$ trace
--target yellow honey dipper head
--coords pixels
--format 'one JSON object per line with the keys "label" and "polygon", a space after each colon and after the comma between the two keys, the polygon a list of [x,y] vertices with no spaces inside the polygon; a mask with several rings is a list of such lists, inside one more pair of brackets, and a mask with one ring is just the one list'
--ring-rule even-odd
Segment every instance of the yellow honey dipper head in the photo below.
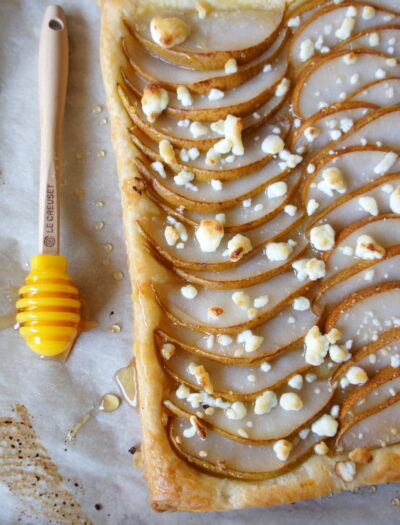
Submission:
{"label": "yellow honey dipper head", "polygon": [[81,317],[81,306],[78,290],[67,273],[67,259],[59,255],[38,255],[30,259],[31,270],[25,281],[24,285],[19,290],[19,298],[16,305],[17,309],[16,319],[19,326],[20,333],[30,348],[36,353],[47,356],[53,356],[64,352],[70,347],[78,334],[78,329]]}

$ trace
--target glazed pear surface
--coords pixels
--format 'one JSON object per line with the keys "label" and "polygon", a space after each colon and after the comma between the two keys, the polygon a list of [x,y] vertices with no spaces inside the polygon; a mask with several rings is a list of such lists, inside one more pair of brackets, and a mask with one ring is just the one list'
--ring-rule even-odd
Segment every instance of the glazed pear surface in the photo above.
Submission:
{"label": "glazed pear surface", "polygon": [[138,151],[132,162],[138,172],[131,190],[147,196],[152,212],[134,221],[151,257],[164,268],[163,278],[153,280],[152,293],[161,315],[153,335],[158,361],[167,376],[162,402],[165,432],[175,453],[197,469],[226,478],[250,481],[275,478],[294,470],[315,454],[339,459],[331,473],[346,482],[353,481],[360,464],[371,462],[375,450],[400,441],[400,105],[400,10],[397,0],[378,2],[309,1],[271,10],[219,10],[203,2],[194,10],[168,8],[158,13],[147,12],[136,20],[124,19],[120,50],[123,60],[116,88],[131,125],[124,136]]}

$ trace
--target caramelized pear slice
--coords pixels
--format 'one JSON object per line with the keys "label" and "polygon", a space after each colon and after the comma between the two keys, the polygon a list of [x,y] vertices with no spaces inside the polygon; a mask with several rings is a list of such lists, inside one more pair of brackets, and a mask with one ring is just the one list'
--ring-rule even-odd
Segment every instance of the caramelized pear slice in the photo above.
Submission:
{"label": "caramelized pear slice", "polygon": [[[190,130],[190,120],[179,120],[165,113],[158,116],[156,122],[152,123],[148,122],[143,112],[138,98],[131,90],[125,89],[121,86],[118,86],[118,90],[121,100],[133,123],[142,131],[155,141],[169,140],[173,146],[180,148],[190,148],[195,147],[200,151],[207,151],[217,142],[223,137],[216,132],[212,131],[208,122],[201,123],[205,132],[200,138],[194,139],[193,135]],[[271,118],[281,108],[286,97],[274,95],[254,113],[247,115],[243,118],[243,133],[249,133],[250,131],[259,127]]]}
{"label": "caramelized pear slice", "polygon": [[256,349],[241,342],[244,336],[233,335],[228,338],[212,335],[188,327],[183,324],[178,324],[166,318],[157,333],[167,340],[182,347],[186,350],[222,362],[228,362],[242,364],[260,362],[264,360],[270,360],[301,343],[308,330],[319,321],[319,315],[310,310],[295,313],[293,322],[288,323],[288,318],[292,315],[291,307],[281,311],[275,316],[253,331],[253,335],[259,336],[263,339],[258,341],[259,345]]}
{"label": "caramelized pear slice", "polygon": [[[308,282],[304,283],[300,282],[293,272],[284,272],[260,284],[248,287],[242,290],[214,290],[201,287],[197,288],[197,294],[195,298],[189,300],[182,295],[182,290],[188,283],[182,280],[161,284],[154,285],[158,298],[169,311],[176,316],[192,324],[214,327],[218,330],[244,324],[249,328],[260,323],[260,319],[265,320],[275,314],[279,308],[287,304],[292,304],[294,298],[305,294],[312,283]],[[217,305],[224,312],[217,318],[209,318],[208,313],[208,308],[213,305]],[[256,314],[250,323],[248,310],[259,303],[263,305],[256,308]],[[295,316],[297,312],[293,310]]]}
{"label": "caramelized pear slice", "polygon": [[326,208],[316,215],[309,225],[309,229],[313,227],[318,223],[326,222],[332,226],[337,233],[350,223],[354,223],[367,217],[371,216],[371,212],[383,214],[391,214],[392,209],[390,199],[390,195],[394,192],[386,193],[387,189],[400,186],[400,173],[398,173],[380,178],[360,188],[353,193],[340,198],[333,202]]}
{"label": "caramelized pear slice", "polygon": [[[334,208],[345,200],[351,198],[364,188],[372,188],[375,183],[379,184],[379,180],[384,178],[382,173],[375,172],[374,168],[379,165],[391,150],[387,148],[380,148],[376,146],[352,146],[345,149],[341,149],[329,155],[316,167],[315,171],[307,176],[303,183],[301,193],[304,206],[312,199],[316,200],[319,205],[317,211],[313,217],[314,221]],[[326,187],[324,180],[329,174],[328,170],[339,170],[344,184],[340,192],[333,187]],[[400,172],[400,160],[396,159],[392,166],[386,171],[385,175],[392,173]]]}
{"label": "caramelized pear slice", "polygon": [[[176,151],[176,162],[170,165],[170,168],[175,174],[185,170],[192,172],[196,176],[196,181],[207,182],[217,179],[221,181],[231,181],[253,173],[263,167],[272,160],[272,156],[266,153],[262,150],[260,137],[265,137],[273,134],[277,126],[272,123],[268,123],[243,138],[245,156],[232,156],[232,163],[222,162],[218,162],[215,168],[210,168],[206,161],[206,155],[200,155],[196,159],[189,162],[180,160],[181,151]],[[150,160],[156,162],[162,162],[163,160],[158,150],[158,144],[151,139],[137,128],[134,128],[128,131],[132,141],[139,150]]]}
{"label": "caramelized pear slice", "polygon": [[400,110],[399,106],[391,106],[378,109],[368,114],[356,123],[353,128],[338,139],[333,141],[323,148],[309,160],[316,165],[323,161],[327,154],[337,150],[359,145],[378,145],[381,147],[387,148],[396,153],[398,149],[397,133],[400,133]]}
{"label": "caramelized pear slice", "polygon": [[395,281],[399,276],[398,270],[400,266],[400,245],[396,245],[387,249],[385,256],[382,260],[362,261],[357,262],[337,273],[322,282],[316,293],[314,302],[318,304],[326,310],[324,311],[330,311],[337,303],[341,301],[350,293],[352,293],[372,284],[379,284],[390,281]]}
{"label": "caramelized pear slice", "polygon": [[[167,227],[177,221],[167,217],[163,210],[154,208],[155,214],[150,218],[144,218],[138,222],[139,229],[151,248],[159,257],[175,267],[175,269],[185,269],[203,272],[230,270],[222,274],[223,280],[230,280],[233,276],[237,282],[249,278],[256,268],[257,270],[253,277],[263,274],[273,275],[279,273],[280,269],[285,267],[306,249],[306,240],[295,230],[293,235],[287,232],[298,222],[298,218],[294,218],[282,212],[267,223],[247,231],[245,236],[250,240],[252,248],[238,260],[230,259],[227,250],[228,243],[234,238],[236,234],[230,233],[225,235],[218,247],[213,252],[203,252],[194,234],[194,228],[186,227],[188,240],[183,243],[178,241],[172,246],[168,244],[165,234]],[[274,241],[279,238],[279,242],[285,242],[290,244],[291,251],[286,260],[270,260],[262,250],[268,243]],[[251,263],[252,258],[257,258],[255,264]],[[247,261],[251,264],[244,267]],[[216,273],[215,277],[220,277]]]}
{"label": "caramelized pear slice", "polygon": [[358,447],[362,447],[371,449],[386,446],[400,442],[400,412],[399,408],[400,394],[396,392],[395,396],[391,396],[382,403],[369,411],[361,414],[357,417],[349,421],[348,425],[341,430],[338,439],[338,447],[342,451],[350,451]]}
{"label": "caramelized pear slice", "polygon": [[122,43],[123,49],[132,68],[144,79],[150,83],[154,83],[167,90],[173,92],[180,86],[186,87],[194,94],[208,95],[211,89],[226,91],[237,88],[261,72],[265,66],[271,64],[281,52],[287,40],[288,32],[284,29],[279,33],[274,41],[259,57],[247,64],[239,67],[236,73],[227,74],[223,68],[218,70],[204,71],[196,71],[192,69],[182,68],[159,59],[144,48],[132,33],[128,33],[123,39]]}
{"label": "caramelized pear slice", "polygon": [[355,91],[350,96],[348,100],[373,103],[378,106],[397,105],[400,103],[400,78],[386,78],[384,79],[375,81],[366,86],[363,86]]}
{"label": "caramelized pear slice", "polygon": [[370,379],[366,383],[351,391],[342,404],[339,415],[339,422],[344,427],[352,418],[369,411],[382,403],[391,396],[395,396],[400,390],[400,368],[396,368],[388,366],[379,371]]}
{"label": "caramelized pear slice", "polygon": [[190,463],[207,472],[230,478],[242,480],[259,480],[273,478],[292,470],[311,455],[313,447],[321,438],[311,433],[304,441],[297,437],[293,441],[294,449],[286,462],[278,460],[271,444],[255,446],[232,440],[211,429],[207,429],[207,437],[204,441],[196,435],[191,438],[185,438],[184,432],[189,426],[188,421],[181,417],[173,417],[169,427],[171,441],[177,453]]}
{"label": "caramelized pear slice", "polygon": [[[260,73],[243,85],[235,89],[226,92],[223,98],[216,100],[211,100],[205,95],[197,95],[193,97],[193,104],[189,107],[184,107],[178,99],[176,93],[169,92],[169,104],[164,112],[173,117],[181,119],[188,119],[192,121],[201,121],[214,122],[225,118],[229,113],[238,116],[245,116],[257,110],[275,94],[276,87],[286,75],[288,67],[288,63],[278,57],[271,65],[271,70]],[[121,76],[125,84],[141,99],[146,81],[139,76],[128,64],[121,68]]]}
{"label": "caramelized pear slice", "polygon": [[[376,24],[352,36],[337,47],[339,50],[345,49],[349,50],[360,49],[372,49],[381,53],[393,56],[399,56],[400,50],[400,44],[398,41],[400,34],[400,17],[396,17],[394,25],[393,21],[386,27]],[[387,20],[385,25],[389,24]]]}
{"label": "caramelized pear slice", "polygon": [[[281,196],[270,198],[263,188],[260,192],[244,202],[237,201],[236,205],[224,210],[224,229],[226,233],[234,233],[241,232],[255,228],[262,225],[280,215],[282,222],[282,229],[286,228],[288,224],[293,223],[301,218],[301,211],[297,206],[296,209],[289,208],[289,213],[287,213],[286,205],[293,201],[297,193],[298,185],[300,181],[301,171],[296,169],[286,177],[282,179],[286,185],[286,193]],[[173,216],[178,220],[195,227],[199,226],[201,220],[215,219],[216,213],[202,213],[172,208],[169,204],[161,203],[160,204],[166,213]],[[290,217],[285,217],[283,212]]]}
{"label": "caramelized pear slice", "polygon": [[[351,130],[355,123],[363,119],[377,107],[367,102],[355,101],[349,101],[333,105],[334,106],[328,108],[324,108],[307,119],[294,131],[290,147],[293,149],[304,148],[308,155],[317,155],[321,149],[328,148],[333,141],[332,136],[339,133],[343,135],[344,126],[349,126]],[[313,127],[316,131],[311,144],[307,135]]]}
{"label": "caramelized pear slice", "polygon": [[[209,69],[213,70],[223,68],[228,59],[234,58],[238,64],[245,64],[256,58],[274,42],[280,30],[284,13],[282,6],[274,9],[256,9],[224,10],[212,9],[206,18],[200,20],[195,10],[167,10],[162,12],[148,13],[138,19],[134,28],[136,36],[148,50],[171,63],[201,71]],[[156,16],[178,16],[186,22],[191,29],[191,34],[186,41],[172,48],[164,48],[158,45],[151,39],[150,28],[151,17]],[[242,47],[238,48],[238,30],[241,35],[240,42]]]}
{"label": "caramelized pear slice", "polygon": [[[303,347],[286,352],[270,362],[271,369],[265,363],[262,368],[260,364],[239,366],[220,362],[201,355],[188,352],[181,347],[175,347],[175,353],[167,360],[160,354],[165,369],[176,381],[182,382],[194,391],[201,388],[196,382],[193,375],[189,373],[188,368],[191,362],[198,366],[203,366],[209,375],[214,391],[213,396],[222,397],[231,401],[238,400],[248,400],[252,399],[267,389],[276,389],[287,383],[292,376],[308,371],[311,367],[304,362]],[[161,348],[164,340],[160,339],[159,348]]]}
{"label": "caramelized pear slice", "polygon": [[[321,59],[306,69],[293,89],[292,98],[294,113],[305,118],[309,117],[323,107],[330,105],[346,98],[346,90],[351,86],[350,81],[351,76],[358,75],[359,81],[359,86],[366,85],[375,80],[377,70],[388,76],[400,76],[400,66],[396,65],[393,67],[388,65],[388,60],[393,60],[392,57],[368,50],[355,50],[350,53],[356,60],[350,66],[346,62],[346,58],[349,54],[349,50],[343,50],[331,54]],[[349,85],[336,83],[337,78],[345,78]]]}
{"label": "caramelized pear slice", "polygon": [[[333,387],[325,380],[316,380],[311,383],[305,382],[301,390],[294,393],[304,402],[299,410],[284,410],[279,403],[268,412],[261,415],[255,413],[255,401],[243,401],[246,413],[243,417],[232,419],[228,418],[230,405],[228,401],[225,405],[221,405],[217,402],[212,414],[207,414],[207,409],[203,409],[200,402],[190,399],[181,399],[175,393],[171,393],[169,400],[173,404],[168,406],[172,410],[177,407],[176,414],[180,413],[179,409],[190,415],[196,415],[201,413],[201,420],[218,432],[232,439],[257,444],[263,444],[280,439],[289,438],[308,425],[324,411],[328,411],[327,407],[334,393]],[[287,386],[283,386],[275,392],[278,401],[284,393],[294,392]],[[206,397],[204,403],[209,405],[214,402]],[[247,436],[243,435],[242,429],[246,429]],[[227,408],[218,408],[222,406]]]}
{"label": "caramelized pear slice", "polygon": [[341,364],[333,373],[331,379],[332,383],[336,382],[339,378],[345,374],[350,367],[355,365],[359,366],[365,370],[369,377],[373,376],[376,372],[392,364],[392,357],[400,353],[400,328],[396,327],[381,333],[378,339],[367,344],[352,354],[351,358],[347,361]]}
{"label": "caramelized pear slice", "polygon": [[[297,68],[303,65],[307,59],[304,53],[304,42],[309,39],[313,42],[319,42],[320,44],[313,48],[312,60],[323,57],[326,52],[337,46],[348,46],[353,41],[355,36],[362,32],[378,26],[385,26],[392,25],[399,22],[400,18],[396,18],[386,19],[390,14],[380,5],[380,9],[376,11],[374,16],[370,18],[365,18],[362,16],[363,8],[368,3],[355,4],[346,1],[345,5],[337,5],[334,3],[317,10],[302,23],[293,36],[290,46],[290,59],[292,64]],[[344,32],[340,32],[340,28],[348,15],[349,7],[354,5],[355,9],[355,16],[350,17],[354,20],[354,26],[348,37]],[[344,41],[336,35],[339,29],[339,34],[346,38]],[[369,48],[368,42],[364,47]]]}
{"label": "caramelized pear slice", "polygon": [[349,295],[335,306],[329,314],[325,322],[325,334],[333,327],[337,328],[342,334],[341,341],[352,341],[352,348],[357,349],[371,341],[378,339],[381,333],[389,329],[389,328],[397,326],[400,315],[400,282],[389,282],[370,286]]}
{"label": "caramelized pear slice", "polygon": [[133,160],[140,173],[151,186],[154,191],[170,204],[176,207],[182,206],[188,210],[204,213],[211,213],[225,210],[234,206],[243,201],[253,197],[265,190],[268,185],[282,179],[288,174],[287,170],[284,172],[275,158],[260,170],[250,176],[223,183],[217,191],[212,183],[194,181],[197,190],[193,190],[193,186],[177,186],[172,175],[165,166],[166,178],[162,178],[149,164],[141,159],[137,158]]}
{"label": "caramelized pear slice", "polygon": [[[381,256],[376,255],[369,259],[363,259],[356,255],[358,239],[363,235],[368,235],[385,249],[400,243],[400,217],[397,215],[384,214],[386,215],[371,216],[360,220],[351,224],[342,230],[337,237],[334,248],[330,251],[326,252],[327,266],[326,279],[347,267],[359,261],[369,261],[382,259],[384,254]],[[373,251],[373,246],[370,250]]]}

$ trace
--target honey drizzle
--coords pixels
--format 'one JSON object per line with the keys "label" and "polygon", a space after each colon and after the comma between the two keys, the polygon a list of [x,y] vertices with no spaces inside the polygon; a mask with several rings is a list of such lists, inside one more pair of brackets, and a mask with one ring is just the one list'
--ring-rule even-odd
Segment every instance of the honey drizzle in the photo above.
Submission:
{"label": "honey drizzle", "polygon": [[132,359],[128,366],[125,367],[118,370],[114,376],[114,378],[120,389],[122,395],[126,402],[131,406],[135,408],[137,407],[138,398],[137,385],[137,379],[135,362],[135,358]]}

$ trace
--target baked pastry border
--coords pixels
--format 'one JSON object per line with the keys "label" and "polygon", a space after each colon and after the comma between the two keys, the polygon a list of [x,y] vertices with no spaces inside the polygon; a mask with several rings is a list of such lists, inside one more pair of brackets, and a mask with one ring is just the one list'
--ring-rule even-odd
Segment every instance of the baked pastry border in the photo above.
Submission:
{"label": "baked pastry border", "polygon": [[[142,424],[142,452],[146,479],[149,487],[153,509],[157,511],[190,511],[194,512],[223,511],[250,507],[283,504],[322,496],[366,485],[400,481],[400,444],[372,451],[373,461],[366,465],[359,465],[354,482],[344,483],[333,471],[335,462],[343,457],[313,456],[292,471],[276,478],[259,481],[242,481],[217,477],[200,471],[176,455],[169,441],[165,427],[166,413],[162,405],[163,391],[167,383],[167,375],[163,370],[157,358],[153,332],[158,326],[162,314],[152,291],[152,284],[155,278],[160,281],[168,280],[168,271],[150,255],[136,224],[138,217],[150,216],[153,212],[153,205],[140,188],[140,182],[134,177],[140,177],[132,159],[139,154],[133,145],[126,131],[132,124],[122,105],[116,87],[120,77],[120,39],[124,31],[122,17],[130,18],[133,11],[141,7],[139,0],[99,0],[102,13],[100,50],[101,64],[106,92],[107,103],[111,119],[112,141],[116,156],[119,182],[122,198],[123,220],[134,307],[134,350],[138,375],[139,407]],[[280,0],[255,1],[235,0],[235,5],[242,6],[264,7]],[[194,0],[168,0],[168,5],[181,8],[194,7]],[[233,5],[230,0],[214,0],[213,4],[221,8]],[[146,5],[165,5],[167,0],[149,0]]]}

